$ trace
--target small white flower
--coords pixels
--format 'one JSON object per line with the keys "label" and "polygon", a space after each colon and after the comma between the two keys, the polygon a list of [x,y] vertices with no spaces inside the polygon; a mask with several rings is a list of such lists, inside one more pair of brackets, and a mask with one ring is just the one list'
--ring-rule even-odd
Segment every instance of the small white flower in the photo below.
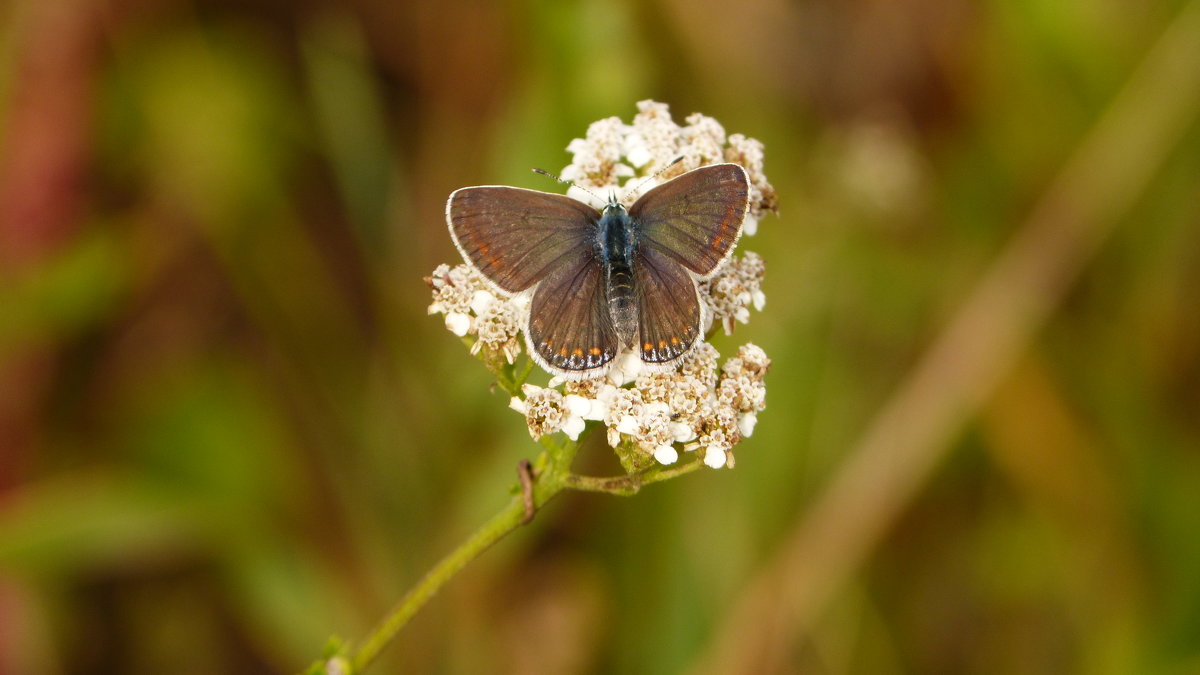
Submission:
{"label": "small white flower", "polygon": [[588,399],[589,405],[588,411],[582,415],[583,419],[601,421],[608,415],[609,405],[607,401],[598,398],[596,399]]}
{"label": "small white flower", "polygon": [[446,314],[445,319],[445,324],[448,330],[457,336],[462,337],[466,335],[470,330],[472,321],[470,316],[466,314],[457,312],[451,312]]}
{"label": "small white flower", "polygon": [[[680,128],[672,119],[667,105],[650,100],[637,102],[638,113],[633,119],[630,136],[636,134],[641,140],[643,146],[651,159],[645,164],[639,166],[647,174],[651,174],[666,165],[680,155],[682,140]],[[627,152],[627,158],[633,159]],[[639,152],[634,148],[634,155]]]}
{"label": "small white flower", "polygon": [[671,411],[669,405],[661,401],[651,401],[644,406],[644,415],[670,415]]}
{"label": "small white flower", "polygon": [[679,458],[678,452],[670,445],[661,445],[654,449],[653,456],[660,464],[667,465],[674,464]]}
{"label": "small white flower", "polygon": [[523,415],[527,414],[528,407],[525,401],[516,396],[510,397],[509,408]]}
{"label": "small white flower", "polygon": [[619,433],[630,435],[635,434],[638,430],[638,422],[637,418],[631,415],[625,415],[620,418],[618,422],[614,427]]}
{"label": "small white flower", "polygon": [[[574,164],[570,164],[563,168],[559,173],[559,178],[562,180],[573,184],[582,180],[585,176],[584,170]],[[568,195],[572,194],[568,188]]]}
{"label": "small white flower", "polygon": [[674,441],[684,443],[694,440],[697,436],[694,428],[690,425],[678,422],[672,422],[671,427],[672,437]]}
{"label": "small white flower", "polygon": [[704,464],[714,469],[719,469],[725,467],[727,460],[726,453],[723,448],[715,447],[709,447],[705,449]]}
{"label": "small white flower", "polygon": [[564,179],[571,180],[586,187],[601,188],[617,184],[617,177],[633,175],[633,169],[620,162],[622,153],[623,137],[626,127],[619,118],[611,117],[591,123],[584,139],[573,139],[566,148],[573,156],[571,166],[559,173]]}
{"label": "small white flower", "polygon": [[643,362],[636,350],[627,350],[617,355],[613,366],[608,373],[608,377],[615,386],[619,387],[635,380],[643,368]]}
{"label": "small white flower", "polygon": [[563,397],[563,409],[565,416],[561,429],[571,440],[578,440],[578,435],[587,427],[584,415],[590,411],[591,404],[588,398],[575,394],[569,394]]}
{"label": "small white flower", "polygon": [[608,439],[610,446],[615,447],[619,444],[622,434],[631,436],[638,432],[639,424],[639,418],[642,414],[643,404],[640,394],[637,390],[623,389],[617,389],[609,401],[609,409],[604,421],[608,429]]}
{"label": "small white flower", "polygon": [[575,394],[569,394],[564,397],[564,406],[572,416],[583,418],[591,409],[591,404],[588,398]]}
{"label": "small white flower", "polygon": [[525,401],[526,410],[525,415],[531,437],[536,440],[545,435],[551,434],[561,430],[568,417],[563,405],[563,395],[555,389],[544,388],[529,384],[524,384],[522,389],[526,396]]}
{"label": "small white flower", "polygon": [[743,437],[751,437],[757,422],[757,413],[753,412],[748,412],[741,415],[740,414],[737,425],[740,433]]}
{"label": "small white flower", "polygon": [[630,165],[640,169],[653,159],[653,157],[642,134],[635,131],[626,134],[624,140],[624,154]]}
{"label": "small white flower", "polygon": [[747,236],[754,236],[757,232],[758,222],[758,218],[752,215],[747,214],[743,222],[742,233]]}
{"label": "small white flower", "polygon": [[567,152],[573,155],[579,155],[589,151],[590,147],[586,139],[580,138],[576,138],[571,140],[565,148]]}
{"label": "small white flower", "polygon": [[714,119],[698,113],[694,113],[686,118],[687,126],[683,127],[682,132],[685,143],[683,151],[688,169],[709,164],[723,162],[725,158],[726,133],[722,126]]}
{"label": "small white flower", "polygon": [[496,301],[496,297],[488,291],[484,290],[476,290],[472,296],[470,307],[476,316],[480,316]]}
{"label": "small white flower", "polygon": [[576,441],[586,426],[586,423],[582,417],[574,416],[568,416],[561,426],[561,432],[562,430],[571,441]]}

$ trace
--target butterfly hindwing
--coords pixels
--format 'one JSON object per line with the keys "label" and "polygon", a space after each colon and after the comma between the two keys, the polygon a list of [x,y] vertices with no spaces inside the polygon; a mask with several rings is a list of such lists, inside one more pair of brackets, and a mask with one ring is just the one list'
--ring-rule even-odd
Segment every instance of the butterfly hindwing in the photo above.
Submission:
{"label": "butterfly hindwing", "polygon": [[689,272],[667,255],[656,249],[643,247],[635,257],[634,270],[638,296],[639,352],[643,361],[656,364],[672,361],[687,352],[699,337],[701,329],[701,308],[696,283]]}
{"label": "butterfly hindwing", "polygon": [[593,252],[557,268],[537,286],[531,302],[529,322],[526,333],[529,350],[538,362],[549,370],[570,377],[585,377],[587,371],[594,371],[609,363],[615,356],[620,346],[606,298],[604,269]]}
{"label": "butterfly hindwing", "polygon": [[503,186],[483,186],[458,189],[448,199],[446,213],[451,236],[465,259],[501,290],[510,293],[523,291],[563,267],[578,264],[578,260],[590,247],[598,214],[595,209],[566,196]]}
{"label": "butterfly hindwing", "polygon": [[749,203],[749,180],[744,168],[735,164],[716,164],[695,169],[648,191],[628,211],[639,226],[639,246],[656,250],[703,278],[711,275],[730,253],[740,234]]}

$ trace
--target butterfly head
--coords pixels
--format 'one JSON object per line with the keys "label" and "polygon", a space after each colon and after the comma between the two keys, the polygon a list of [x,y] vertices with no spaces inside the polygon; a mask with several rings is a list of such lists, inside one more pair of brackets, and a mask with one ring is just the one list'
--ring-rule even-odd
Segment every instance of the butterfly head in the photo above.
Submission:
{"label": "butterfly head", "polygon": [[618,215],[626,210],[618,198],[616,191],[612,190],[609,194],[607,202],[603,210],[603,215]]}

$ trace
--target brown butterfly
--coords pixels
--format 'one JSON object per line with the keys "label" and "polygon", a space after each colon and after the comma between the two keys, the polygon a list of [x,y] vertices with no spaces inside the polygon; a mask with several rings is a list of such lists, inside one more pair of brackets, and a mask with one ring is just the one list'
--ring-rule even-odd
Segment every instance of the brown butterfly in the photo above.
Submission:
{"label": "brown butterfly", "polygon": [[564,195],[503,186],[464,187],[451,193],[446,210],[450,233],[462,256],[505,296],[532,292],[525,340],[535,361],[553,374],[576,380],[603,375],[619,351],[634,347],[647,364],[669,364],[688,352],[702,337],[705,308],[696,282],[711,277],[738,241],[749,205],[749,182],[745,168],[735,164],[716,164],[695,169],[649,190],[627,209],[612,197],[602,211]]}

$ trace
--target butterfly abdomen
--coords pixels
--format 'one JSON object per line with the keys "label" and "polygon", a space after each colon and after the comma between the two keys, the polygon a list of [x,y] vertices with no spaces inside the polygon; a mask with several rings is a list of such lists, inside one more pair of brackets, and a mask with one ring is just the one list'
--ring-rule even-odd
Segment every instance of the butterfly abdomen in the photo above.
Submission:
{"label": "butterfly abdomen", "polygon": [[635,291],[633,283],[633,275],[631,267],[626,264],[611,264],[608,271],[607,288],[609,309],[615,328],[623,346],[631,345],[636,334],[637,324],[637,308],[635,302]]}
{"label": "butterfly abdomen", "polygon": [[633,222],[624,208],[615,202],[607,206],[599,223],[600,235],[600,256],[606,270],[606,292],[609,312],[622,346],[629,346],[633,344],[637,331],[637,307],[632,262],[636,243],[633,230]]}

